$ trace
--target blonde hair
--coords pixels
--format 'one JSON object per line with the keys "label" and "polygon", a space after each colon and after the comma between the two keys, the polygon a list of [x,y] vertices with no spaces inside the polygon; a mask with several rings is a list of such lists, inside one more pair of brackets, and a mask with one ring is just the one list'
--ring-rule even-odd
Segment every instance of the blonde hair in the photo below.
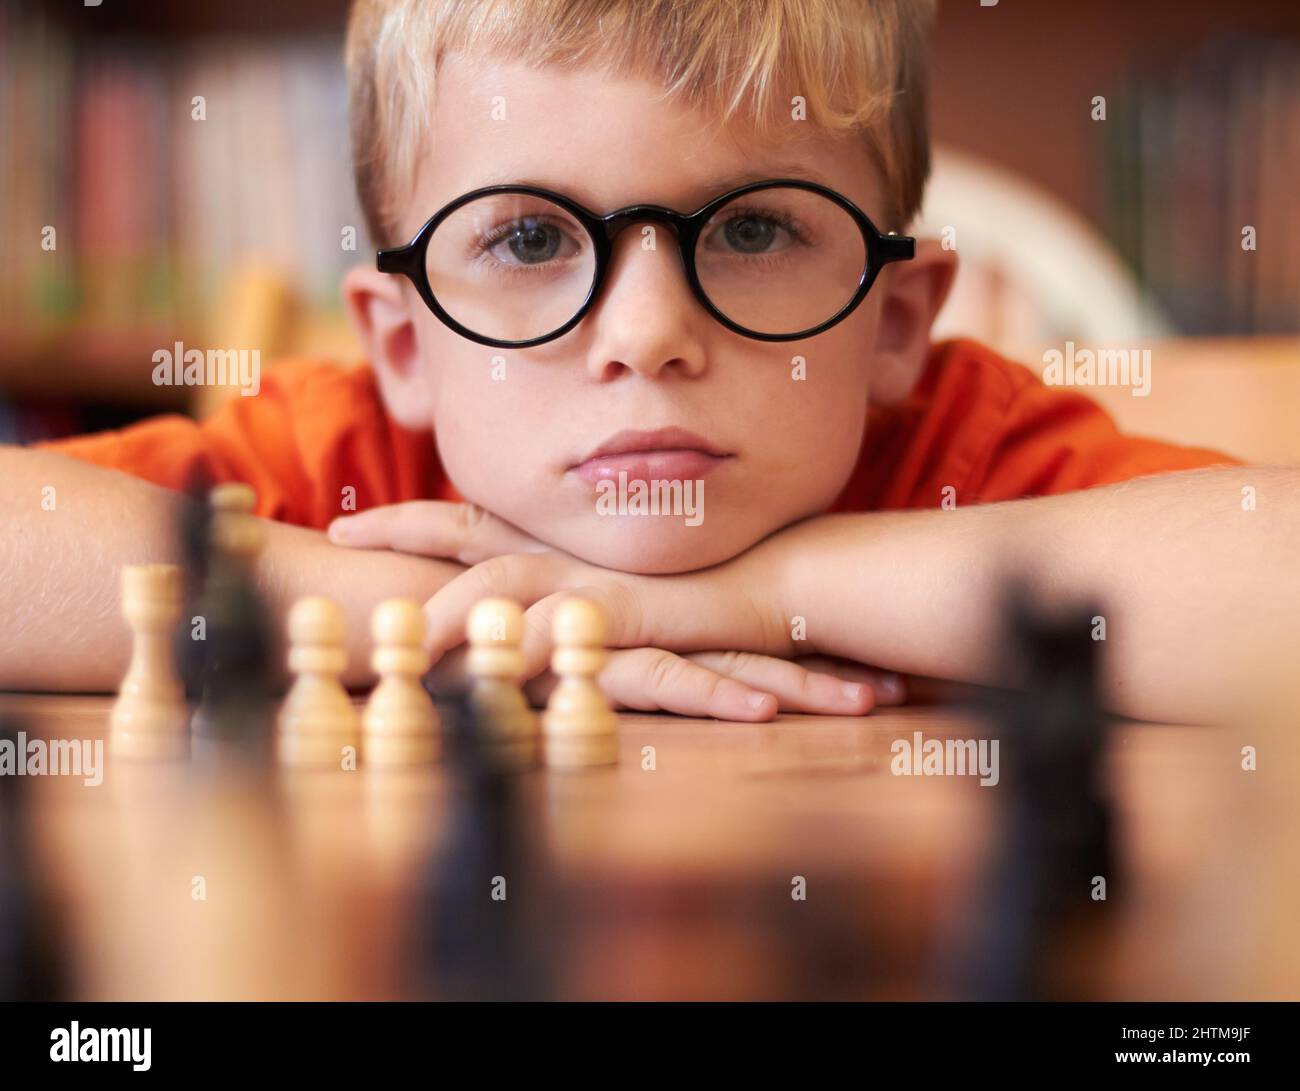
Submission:
{"label": "blonde hair", "polygon": [[832,132],[861,132],[884,180],[888,228],[901,229],[918,211],[929,167],[926,79],[927,36],[936,0],[356,0],[349,19],[346,52],[350,96],[353,161],[358,194],[372,237],[381,245],[392,245],[403,196],[413,185],[433,76],[445,54],[486,52],[540,66],[602,64],[612,70],[651,77],[691,106],[706,108],[724,122],[743,119],[764,132],[773,119],[790,117],[790,94],[803,97],[807,120]]}

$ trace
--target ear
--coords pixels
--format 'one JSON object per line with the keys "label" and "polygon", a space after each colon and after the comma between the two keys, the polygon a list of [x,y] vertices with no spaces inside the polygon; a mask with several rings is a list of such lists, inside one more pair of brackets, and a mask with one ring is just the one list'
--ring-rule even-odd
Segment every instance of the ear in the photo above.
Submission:
{"label": "ear", "polygon": [[343,294],[350,321],[376,374],[384,404],[393,419],[409,430],[429,431],[433,418],[432,397],[419,349],[411,308],[420,304],[413,292],[408,292],[402,278],[359,264],[348,271],[343,280]]}
{"label": "ear", "polygon": [[917,240],[914,259],[892,264],[882,271],[884,292],[873,355],[870,397],[877,404],[895,404],[906,398],[915,384],[929,353],[931,327],[951,288],[957,269],[956,251],[944,250],[937,239]]}

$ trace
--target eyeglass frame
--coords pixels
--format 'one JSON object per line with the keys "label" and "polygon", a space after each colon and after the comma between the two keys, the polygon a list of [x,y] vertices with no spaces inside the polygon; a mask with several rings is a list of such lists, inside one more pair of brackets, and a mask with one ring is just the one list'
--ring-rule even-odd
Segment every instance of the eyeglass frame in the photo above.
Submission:
{"label": "eyeglass frame", "polygon": [[[841,322],[861,304],[884,265],[915,258],[915,238],[882,231],[852,201],[824,185],[797,179],[772,179],[745,184],[711,200],[694,213],[684,214],[655,204],[637,204],[599,216],[565,195],[542,187],[522,184],[503,184],[479,188],[457,197],[434,214],[406,245],[377,250],[377,268],[381,272],[407,276],[434,315],[456,333],[479,344],[501,348],[527,348],[553,341],[575,328],[590,311],[602,291],[616,236],[633,223],[663,224],[671,229],[676,237],[686,279],[692,293],[711,316],[729,330],[752,339],[770,342],[794,341],[814,336]],[[713,214],[729,202],[751,193],[774,188],[794,188],[814,193],[830,200],[850,216],[863,236],[865,263],[854,295],[836,313],[818,325],[791,334],[772,334],[749,330],[730,319],[714,305],[700,283],[694,260],[700,233]],[[536,197],[555,203],[581,224],[592,242],[595,264],[588,294],[569,320],[553,331],[535,338],[513,341],[495,339],[469,329],[452,317],[437,301],[428,279],[427,248],[437,228],[447,217],[470,202],[487,196],[512,193]]]}

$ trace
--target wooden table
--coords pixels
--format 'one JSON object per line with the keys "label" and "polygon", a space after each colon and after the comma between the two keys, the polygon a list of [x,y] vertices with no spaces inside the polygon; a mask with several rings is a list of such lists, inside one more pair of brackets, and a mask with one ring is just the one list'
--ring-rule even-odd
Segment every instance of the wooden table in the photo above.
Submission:
{"label": "wooden table", "polygon": [[[649,715],[621,715],[621,763],[613,769],[564,774],[541,770],[518,775],[519,810],[530,833],[529,864],[565,901],[538,928],[555,939],[547,994],[575,998],[915,998],[951,996],[935,960],[970,921],[1000,826],[999,790],[969,777],[892,775],[890,746],[898,738],[987,736],[990,728],[959,709],[921,706],[850,719],[788,716],[760,726]],[[94,999],[383,998],[423,995],[412,968],[437,895],[427,891],[447,835],[450,774],[445,766],[406,770],[278,774],[270,792],[187,766],[113,762],[96,788],[71,775],[27,777],[33,852],[74,954],[75,996]],[[1069,995],[1147,999],[1300,998],[1295,922],[1296,856],[1292,831],[1294,768],[1280,767],[1266,733],[1125,723],[1113,728],[1105,767],[1117,819],[1119,856],[1100,942],[1067,953]],[[29,737],[104,740],[110,698],[0,694],[0,714],[15,717]],[[1273,770],[1242,771],[1240,749],[1249,743],[1267,754]]]}

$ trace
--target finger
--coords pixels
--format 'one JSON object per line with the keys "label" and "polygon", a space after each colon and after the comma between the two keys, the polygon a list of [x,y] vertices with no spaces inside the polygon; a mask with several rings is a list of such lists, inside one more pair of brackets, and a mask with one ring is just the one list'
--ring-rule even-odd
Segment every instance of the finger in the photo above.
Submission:
{"label": "finger", "polygon": [[772,720],[779,708],[776,697],[736,679],[727,677],[673,653],[654,648],[635,648],[612,653],[607,664],[598,677],[601,688],[612,701],[628,708],[643,711],[664,711],[689,716],[748,722]]}
{"label": "finger", "polygon": [[[436,698],[452,697],[466,691],[471,680],[466,666],[468,647],[463,646],[450,650],[423,678],[426,687]],[[557,681],[554,675],[549,670],[542,672],[524,683],[522,688],[531,706],[540,708],[545,706]]]}
{"label": "finger", "polygon": [[468,687],[469,677],[466,665],[468,648],[463,645],[449,651],[436,662],[424,677],[425,685],[436,697],[447,697],[456,695]]}
{"label": "finger", "polygon": [[[603,596],[595,588],[581,587],[573,591],[560,592],[541,599],[523,612],[524,628],[520,646],[523,662],[520,677],[525,680],[534,679],[548,668],[554,648],[553,631],[555,613],[561,603],[574,597],[586,598],[599,604]],[[442,692],[452,692],[464,679],[467,648],[464,644],[447,650],[439,656],[429,675]]]}
{"label": "finger", "polygon": [[[544,708],[547,704],[558,680],[550,670],[543,672],[526,682],[523,688],[530,705],[537,708]],[[610,697],[611,706],[617,709],[624,706]]]}
{"label": "finger", "polygon": [[877,706],[895,706],[905,704],[909,698],[908,680],[900,674],[864,665],[851,660],[819,655],[795,657],[794,662],[816,673],[833,675],[846,681],[857,682],[870,685],[875,693]]}
{"label": "finger", "polygon": [[[425,604],[426,646],[435,658],[464,641],[470,612],[482,598],[503,597],[514,600],[527,610],[540,600],[556,593],[562,595],[582,585],[582,575],[591,568],[555,551],[525,556],[517,554],[491,558],[456,576],[431,597]],[[637,643],[624,637],[636,622],[630,605],[616,606],[623,598],[612,585],[609,590],[584,588],[584,596],[592,599],[606,614],[608,644]],[[526,654],[531,654],[529,676],[542,668],[549,644],[549,616],[558,601],[547,605],[544,621],[539,614],[530,619],[525,636]],[[540,645],[536,642],[539,634],[545,638]]]}
{"label": "finger", "polygon": [[[449,651],[424,677],[424,682],[429,691],[437,698],[450,697],[464,692],[469,687],[470,679],[466,665],[468,648],[462,646]],[[523,682],[523,691],[531,706],[535,708],[545,707],[557,682],[555,675],[548,669]],[[611,696],[611,704],[616,708],[625,707]]]}
{"label": "finger", "polygon": [[[683,715],[715,716],[719,719],[767,720],[778,711],[822,711],[829,715],[864,715],[871,708],[870,689],[864,688],[868,700],[858,696],[850,703],[833,693],[822,706],[807,696],[800,697],[800,684],[791,680],[802,669],[780,659],[771,659],[772,666],[791,668],[783,681],[784,698],[750,677],[733,677],[700,663],[696,664],[715,677],[687,670],[674,660],[689,663],[712,656],[721,664],[731,658],[727,653],[703,653],[684,658],[655,647],[613,650],[597,681],[614,709],[662,710]],[[449,651],[424,678],[430,690],[439,697],[461,692],[470,679],[464,664],[468,649],[462,645]],[[543,670],[524,683],[524,693],[532,707],[545,707],[557,680],[550,670]],[[751,675],[763,674],[756,665],[744,667]],[[776,678],[777,670],[769,670],[767,675]],[[740,670],[736,663],[730,663],[732,670]],[[829,679],[835,688],[843,684]],[[737,685],[722,684],[733,680]]]}
{"label": "finger", "polygon": [[[464,639],[469,614],[478,601],[489,596],[513,599],[527,609],[552,596],[582,595],[599,607],[606,620],[606,646],[623,648],[654,646],[681,652],[707,650],[734,636],[741,650],[766,650],[771,643],[769,631],[753,623],[753,605],[710,590],[710,582],[688,575],[669,578],[615,572],[587,564],[557,550],[539,553],[498,556],[479,563],[445,584],[425,605],[429,649],[435,658]],[[524,650],[534,674],[538,670],[537,651],[549,646],[545,639],[532,643],[548,629],[536,616],[531,620]],[[549,615],[558,600],[544,608]]]}
{"label": "finger", "polygon": [[520,649],[524,659],[524,676],[531,678],[547,667],[554,649],[553,633],[556,613],[563,603],[574,598],[586,599],[598,606],[605,621],[605,634],[602,643],[607,648],[619,648],[625,629],[630,628],[627,622],[628,613],[635,609],[628,596],[623,595],[615,586],[605,588],[579,584],[571,589],[548,595],[538,600],[524,612],[525,627]]}
{"label": "finger", "polygon": [[[632,707],[647,708],[646,686],[639,684],[642,672],[654,669],[657,657],[645,654],[657,649],[620,650],[610,652],[608,662],[598,677],[598,683],[613,708],[620,709]],[[447,652],[424,677],[424,684],[435,697],[449,697],[466,691],[471,680],[466,666],[468,647],[463,645]],[[531,707],[544,708],[558,680],[548,668],[526,680],[522,687]],[[624,697],[634,697],[639,703],[634,706],[629,704]]]}
{"label": "finger", "polygon": [[870,682],[843,679],[832,674],[814,671],[798,663],[753,653],[736,652],[691,653],[687,658],[704,667],[773,695],[778,699],[781,711],[823,715],[866,715],[877,703],[877,697]]}
{"label": "finger", "polygon": [[[823,715],[864,715],[877,706],[901,703],[886,686],[889,679],[902,683],[898,676],[848,661],[816,656],[805,657],[795,663],[754,653],[708,652],[688,654],[685,658],[719,674],[741,681],[755,690],[776,696],[781,711]],[[424,678],[434,696],[445,697],[463,691],[469,680],[466,668],[467,646],[462,645],[448,651]],[[543,670],[526,680],[524,690],[532,705],[542,708],[548,700],[557,680],[549,670]],[[639,650],[615,650],[610,653],[611,661],[633,654]],[[619,678],[619,672],[606,667],[600,681],[604,689],[607,677]],[[618,695],[606,690],[607,695],[616,706],[626,707]]]}
{"label": "finger", "polygon": [[331,542],[358,548],[385,548],[418,555],[457,560],[462,564],[471,565],[501,554],[540,552],[548,548],[519,529],[475,504],[428,500],[381,506],[353,515],[337,517],[330,525],[328,532]]}
{"label": "finger", "polygon": [[[581,597],[599,603],[603,596],[594,588],[580,587],[572,592],[563,592],[545,597],[523,612],[524,628],[520,646],[523,662],[519,677],[529,685],[547,671],[554,648],[552,633],[556,611],[563,602],[574,597]],[[448,649],[439,656],[425,676],[435,694],[449,694],[463,688],[468,679],[467,660],[469,650],[462,633],[462,643]],[[533,694],[549,695],[552,683],[533,686]]]}
{"label": "finger", "polygon": [[[448,698],[463,693],[468,689],[471,679],[467,669],[467,646],[463,645],[448,652],[423,677],[424,685],[432,695],[438,698]],[[549,669],[524,682],[522,689],[531,706],[536,708],[545,707],[557,680]]]}

